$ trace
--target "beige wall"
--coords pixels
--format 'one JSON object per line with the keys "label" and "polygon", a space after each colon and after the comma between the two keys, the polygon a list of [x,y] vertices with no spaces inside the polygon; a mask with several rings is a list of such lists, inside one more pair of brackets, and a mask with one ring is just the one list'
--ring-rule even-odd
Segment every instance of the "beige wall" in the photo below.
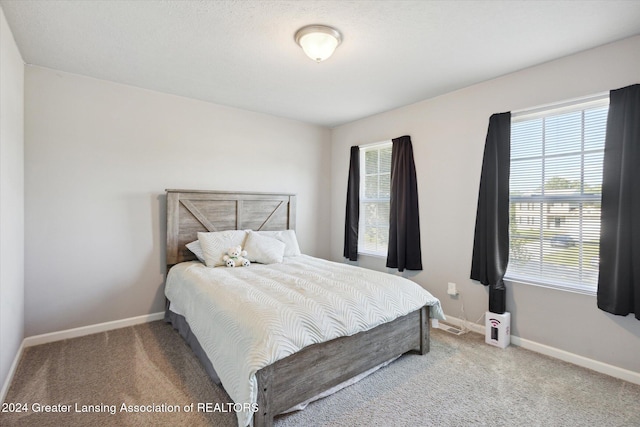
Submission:
{"label": "beige wall", "polygon": [[[24,63],[15,43],[5,18],[4,13],[0,7],[0,237],[0,388],[5,382],[24,336],[24,160],[24,133],[23,95],[24,89]],[[0,401],[5,397],[0,392]]]}
{"label": "beige wall", "polygon": [[25,328],[28,336],[158,312],[164,309],[163,283],[165,252],[165,205],[164,190],[168,188],[279,192],[297,193],[297,230],[301,249],[308,254],[329,257],[329,181],[324,172],[330,168],[330,131],[321,127],[37,67],[27,67],[25,74],[25,161],[26,243]]}
{"label": "beige wall", "polygon": [[[350,146],[378,141],[409,134],[412,138],[418,178],[422,246],[424,271],[410,276],[440,299],[446,312],[461,319],[463,303],[467,319],[473,321],[479,319],[488,307],[486,287],[469,280],[478,189],[484,144],[489,116],[494,113],[519,110],[598,93],[640,82],[640,37],[635,37],[527,69],[435,98],[338,127],[332,130],[332,210],[331,255],[334,260],[342,260],[345,197]],[[640,373],[640,323],[631,316],[625,317],[612,316],[597,309],[595,297],[514,283],[508,283],[508,309],[512,314],[512,333],[518,337]],[[360,264],[385,271],[384,259],[362,258]],[[456,300],[446,294],[447,282],[456,282],[461,294]]]}

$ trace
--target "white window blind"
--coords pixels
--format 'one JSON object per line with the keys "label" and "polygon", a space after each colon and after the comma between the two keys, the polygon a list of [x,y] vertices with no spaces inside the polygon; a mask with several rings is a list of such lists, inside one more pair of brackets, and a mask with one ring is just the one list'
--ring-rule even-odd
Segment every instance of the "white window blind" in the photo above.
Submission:
{"label": "white window blind", "polygon": [[599,244],[602,171],[608,102],[608,96],[595,100],[513,116],[511,128],[510,217],[510,249],[507,279],[587,293],[596,293],[599,259]]}
{"label": "white window blind", "polygon": [[360,168],[361,172],[360,183],[360,211],[358,253],[386,256],[388,245],[390,197],[390,185],[392,142],[387,142],[360,147]]}

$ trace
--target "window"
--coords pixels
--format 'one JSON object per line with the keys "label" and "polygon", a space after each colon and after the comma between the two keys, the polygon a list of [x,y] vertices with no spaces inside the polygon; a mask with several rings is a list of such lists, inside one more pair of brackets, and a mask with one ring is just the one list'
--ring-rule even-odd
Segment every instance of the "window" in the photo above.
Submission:
{"label": "window", "polygon": [[510,249],[507,279],[594,294],[597,288],[599,256],[600,211],[604,146],[608,108],[608,96],[577,104],[513,115],[511,129],[510,216]]}
{"label": "window", "polygon": [[360,188],[360,211],[358,253],[383,256],[387,256],[389,225],[391,161],[392,147],[391,140],[387,142],[363,146],[360,147],[360,163],[361,167]]}

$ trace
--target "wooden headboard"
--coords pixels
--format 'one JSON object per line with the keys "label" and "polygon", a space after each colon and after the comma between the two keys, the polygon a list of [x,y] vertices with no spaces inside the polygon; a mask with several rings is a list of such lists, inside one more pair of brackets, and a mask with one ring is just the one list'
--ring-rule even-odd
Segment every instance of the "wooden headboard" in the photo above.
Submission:
{"label": "wooden headboard", "polygon": [[180,262],[197,259],[184,245],[195,240],[198,232],[251,229],[256,230],[276,230],[295,229],[296,196],[292,194],[208,191],[196,190],[179,190],[167,189],[167,265],[171,266]]}

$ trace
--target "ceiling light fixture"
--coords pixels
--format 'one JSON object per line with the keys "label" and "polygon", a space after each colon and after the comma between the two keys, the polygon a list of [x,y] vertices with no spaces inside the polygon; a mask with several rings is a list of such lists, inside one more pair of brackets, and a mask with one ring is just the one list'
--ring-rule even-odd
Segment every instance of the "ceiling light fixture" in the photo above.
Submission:
{"label": "ceiling light fixture", "polygon": [[323,25],[310,25],[299,29],[294,36],[296,43],[301,46],[307,56],[317,62],[323,61],[330,57],[338,46],[342,41],[342,36],[339,31],[331,27]]}

